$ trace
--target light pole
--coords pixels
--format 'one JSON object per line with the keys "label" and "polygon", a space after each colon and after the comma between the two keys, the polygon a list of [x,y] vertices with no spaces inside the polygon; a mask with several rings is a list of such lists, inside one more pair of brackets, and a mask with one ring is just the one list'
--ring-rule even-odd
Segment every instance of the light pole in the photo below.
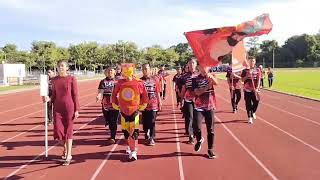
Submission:
{"label": "light pole", "polygon": [[273,70],[275,68],[275,64],[274,51],[274,47],[272,53],[273,51],[273,58],[272,56],[273,60]]}

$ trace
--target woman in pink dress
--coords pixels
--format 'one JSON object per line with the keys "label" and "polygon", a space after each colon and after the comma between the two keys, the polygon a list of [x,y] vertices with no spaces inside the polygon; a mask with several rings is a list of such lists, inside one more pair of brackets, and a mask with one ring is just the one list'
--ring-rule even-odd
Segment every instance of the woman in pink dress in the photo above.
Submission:
{"label": "woman in pink dress", "polygon": [[64,149],[62,157],[64,161],[63,165],[69,165],[71,161],[72,157],[71,151],[72,147],[73,127],[73,121],[79,117],[79,106],[78,95],[77,82],[75,77],[68,75],[68,66],[67,61],[60,61],[58,64],[58,71],[59,75],[52,79],[52,94],[51,98],[46,98],[52,101],[53,105],[54,129],[54,139],[59,141],[63,145]]}

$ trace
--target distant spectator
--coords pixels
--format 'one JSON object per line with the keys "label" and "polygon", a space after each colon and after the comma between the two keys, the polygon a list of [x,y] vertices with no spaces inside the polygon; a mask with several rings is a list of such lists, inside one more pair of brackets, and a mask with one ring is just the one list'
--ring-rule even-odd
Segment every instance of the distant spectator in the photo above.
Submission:
{"label": "distant spectator", "polygon": [[270,68],[272,67],[268,67],[267,76],[268,74],[268,82],[269,88],[271,88],[273,83],[274,75],[274,73],[272,69]]}

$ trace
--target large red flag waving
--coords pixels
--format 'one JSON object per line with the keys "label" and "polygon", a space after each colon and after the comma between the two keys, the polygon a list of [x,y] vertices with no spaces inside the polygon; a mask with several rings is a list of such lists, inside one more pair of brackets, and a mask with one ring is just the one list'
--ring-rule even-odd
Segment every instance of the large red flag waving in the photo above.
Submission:
{"label": "large red flag waving", "polygon": [[257,17],[253,20],[242,23],[236,26],[225,27],[187,32],[186,31],[185,35],[195,55],[198,60],[200,65],[206,67],[213,67],[218,65],[223,57],[224,56],[232,52],[232,49],[241,41],[246,37],[262,35],[263,34],[268,34],[272,29],[272,24],[269,18],[269,14],[264,14]]}

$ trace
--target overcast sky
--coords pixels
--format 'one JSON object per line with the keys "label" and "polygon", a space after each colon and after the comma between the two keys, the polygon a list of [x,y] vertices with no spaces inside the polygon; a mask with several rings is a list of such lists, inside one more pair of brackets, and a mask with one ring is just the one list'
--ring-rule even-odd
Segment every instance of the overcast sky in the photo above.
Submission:
{"label": "overcast sky", "polygon": [[232,26],[245,21],[250,20],[263,13],[269,13],[274,26],[270,34],[261,36],[260,40],[269,39],[276,39],[281,45],[288,37],[305,33],[310,34],[316,34],[320,28],[320,12],[319,14],[320,1],[314,0],[256,0],[252,1],[244,0],[170,0],[121,0],[117,1],[113,0],[31,0],[0,0],[0,15],[1,19],[0,24],[0,47],[7,43],[15,43],[19,49],[30,50],[30,45],[33,40],[39,40],[54,41],[60,46],[66,46],[85,41],[95,41],[106,44],[110,43],[114,43],[118,40],[131,41],[137,43],[140,48],[157,44],[166,47],[182,42],[187,42],[182,32],[225,26]]}

